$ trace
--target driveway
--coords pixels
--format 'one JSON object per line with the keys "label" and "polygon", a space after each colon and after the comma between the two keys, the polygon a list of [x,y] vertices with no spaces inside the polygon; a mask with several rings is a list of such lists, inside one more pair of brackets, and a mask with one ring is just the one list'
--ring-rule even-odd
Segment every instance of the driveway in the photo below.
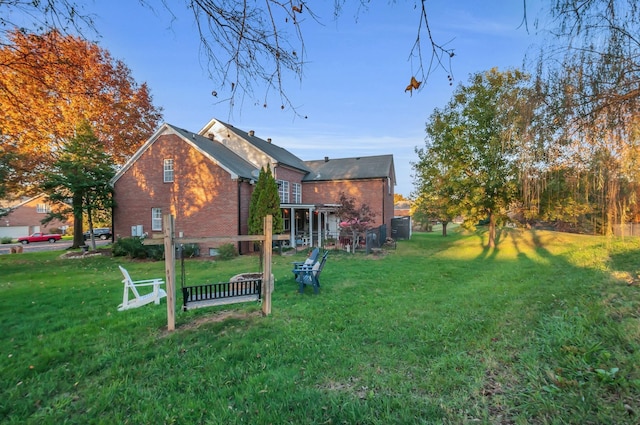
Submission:
{"label": "driveway", "polygon": [[[25,245],[15,243],[13,244],[4,244],[0,245],[0,255],[9,254],[11,247],[22,246],[24,253],[45,251],[60,250],[65,250],[71,247],[73,241],[67,240],[63,240],[54,243],[42,242],[32,243]],[[111,243],[111,240],[102,241],[104,240],[96,240],[96,246],[102,246]]]}

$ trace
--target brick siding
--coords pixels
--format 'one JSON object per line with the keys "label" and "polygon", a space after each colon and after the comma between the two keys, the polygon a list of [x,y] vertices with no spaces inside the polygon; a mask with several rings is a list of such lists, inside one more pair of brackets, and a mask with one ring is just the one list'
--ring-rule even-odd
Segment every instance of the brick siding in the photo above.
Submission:
{"label": "brick siding", "polygon": [[[38,204],[48,204],[44,196],[39,196],[20,206],[1,219],[0,223],[9,227],[18,227],[29,226],[29,233],[33,233],[39,226],[39,231],[47,233],[54,229],[58,229],[62,226],[73,226],[73,216],[71,216],[65,221],[53,220],[46,224],[41,224],[41,220],[45,218],[48,214],[36,212]],[[50,208],[55,209],[55,205]]]}
{"label": "brick siding", "polygon": [[[171,134],[160,136],[116,182],[114,187],[116,206],[114,210],[114,235],[124,237],[131,236],[131,226],[143,224],[143,230],[151,237],[160,235],[162,231],[152,231],[152,208],[161,208],[163,215],[169,213],[174,214],[176,235],[187,237],[224,236],[239,234],[246,234],[249,203],[252,187],[248,183],[232,180],[228,173],[177,136]],[[164,159],[174,159],[174,181],[169,183],[164,182]],[[207,255],[210,244],[201,244],[201,255]]]}
{"label": "brick siding", "polygon": [[391,218],[393,218],[393,190],[389,191],[388,179],[371,179],[369,180],[354,180],[311,182],[305,182],[302,189],[303,193],[302,201],[306,204],[315,204],[326,203],[324,204],[338,203],[340,197],[340,193],[344,192],[347,196],[355,198],[357,206],[363,203],[367,203],[375,215],[374,226],[379,226],[386,223],[388,229],[391,229]]}

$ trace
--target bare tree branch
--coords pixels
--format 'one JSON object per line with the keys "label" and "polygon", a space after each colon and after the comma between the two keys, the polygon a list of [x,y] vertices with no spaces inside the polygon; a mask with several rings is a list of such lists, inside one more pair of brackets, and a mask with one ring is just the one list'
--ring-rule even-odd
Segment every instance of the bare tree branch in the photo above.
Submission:
{"label": "bare tree branch", "polygon": [[[445,46],[449,43],[441,44],[434,39],[429,22],[426,6],[426,0],[421,0],[420,7],[420,15],[416,39],[410,53],[409,59],[418,58],[418,64],[417,73],[420,77],[422,82],[428,80],[432,73],[438,70],[444,70],[451,85],[453,80],[452,63],[452,59],[455,55],[454,49]],[[426,34],[431,50],[430,58],[427,67],[424,66],[423,49],[421,42],[423,33]]]}
{"label": "bare tree branch", "polygon": [[[308,22],[319,23],[320,19],[313,11],[308,0],[184,0],[182,6],[168,0],[138,0],[140,4],[152,10],[158,5],[167,11],[176,19],[176,8],[185,6],[191,11],[198,34],[201,52],[211,79],[215,83],[214,95],[219,97],[218,102],[228,102],[231,108],[240,100],[247,98],[268,108],[270,95],[274,92],[278,98],[280,108],[297,111],[287,93],[291,77],[302,80],[306,54],[303,28]],[[32,25],[31,31],[42,32],[55,28],[64,34],[71,30],[80,33],[87,29],[94,30],[93,16],[85,11],[85,7],[80,0],[0,0],[0,31],[12,29],[17,25],[28,23]],[[444,71],[451,85],[453,80],[453,60],[455,52],[449,40],[443,43],[434,37],[427,7],[427,0],[415,0],[414,9],[418,15],[416,38],[409,50],[410,72],[406,80],[411,80],[410,91],[416,90],[437,71]],[[578,17],[592,0],[554,0],[576,13]],[[348,0],[333,0],[333,18],[343,15]],[[357,14],[367,13],[372,0],[360,0],[357,4]],[[523,24],[527,27],[526,0],[522,0],[524,9]],[[254,91],[259,87],[264,87],[264,95],[259,95]]]}
{"label": "bare tree branch", "polygon": [[0,43],[4,43],[6,31],[21,28],[33,32],[45,32],[54,28],[63,33],[74,32],[82,34],[88,30],[95,31],[94,16],[84,11],[84,6],[73,0],[0,0]]}

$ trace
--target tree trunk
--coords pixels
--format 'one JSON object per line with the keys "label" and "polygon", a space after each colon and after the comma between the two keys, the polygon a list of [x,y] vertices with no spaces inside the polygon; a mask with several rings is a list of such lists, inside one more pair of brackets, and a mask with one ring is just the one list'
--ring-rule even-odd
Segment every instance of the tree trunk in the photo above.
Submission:
{"label": "tree trunk", "polygon": [[491,212],[489,212],[489,240],[488,244],[489,248],[495,248],[496,228],[496,222],[495,215]]}
{"label": "tree trunk", "polygon": [[84,244],[83,230],[82,225],[82,202],[83,198],[82,193],[74,193],[72,199],[72,205],[74,217],[73,243],[71,248],[78,248]]}
{"label": "tree trunk", "polygon": [[445,237],[447,236],[447,229],[448,221],[442,221],[442,236]]}
{"label": "tree trunk", "polygon": [[359,234],[357,231],[352,231],[352,254],[355,254],[355,251],[358,244]]}
{"label": "tree trunk", "polygon": [[[95,251],[96,249],[95,236],[93,230],[94,229],[92,217],[92,212],[91,208],[88,208],[87,212],[88,218],[88,227],[92,250]],[[84,236],[83,238],[83,242],[86,246],[86,241],[84,241]]]}

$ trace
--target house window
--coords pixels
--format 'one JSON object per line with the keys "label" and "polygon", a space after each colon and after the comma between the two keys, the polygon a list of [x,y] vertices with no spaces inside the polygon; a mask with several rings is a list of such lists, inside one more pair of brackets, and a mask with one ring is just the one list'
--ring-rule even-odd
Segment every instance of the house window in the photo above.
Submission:
{"label": "house window", "polygon": [[278,188],[279,195],[281,203],[288,203],[289,201],[289,182],[287,181],[281,180],[277,180]]}
{"label": "house window", "polygon": [[164,164],[163,168],[164,172],[164,181],[165,183],[174,181],[174,164],[173,159],[164,159]]}
{"label": "house window", "polygon": [[292,185],[292,189],[293,201],[295,203],[302,203],[302,201],[301,184],[297,183],[293,183]]}
{"label": "house window", "polygon": [[51,210],[50,205],[46,204],[38,204],[37,203],[36,208],[37,213],[44,214],[49,213]]}
{"label": "house window", "polygon": [[162,231],[162,209],[160,208],[152,208],[152,231]]}

